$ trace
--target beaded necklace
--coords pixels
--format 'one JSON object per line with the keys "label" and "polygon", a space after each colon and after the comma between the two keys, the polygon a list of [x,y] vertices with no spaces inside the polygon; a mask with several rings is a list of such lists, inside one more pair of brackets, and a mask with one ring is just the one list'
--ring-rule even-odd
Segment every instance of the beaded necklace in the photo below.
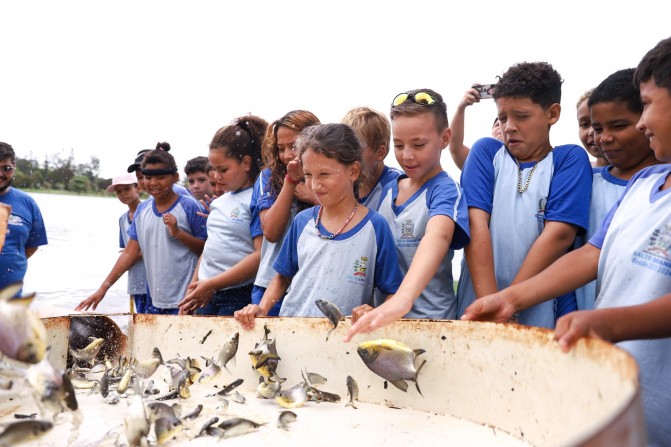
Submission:
{"label": "beaded necklace", "polygon": [[520,164],[518,160],[513,156],[518,169],[518,180],[517,189],[519,193],[524,193],[527,189],[534,173],[539,164],[549,155],[552,150],[552,147],[533,167],[523,187],[522,186],[522,169]]}
{"label": "beaded necklace", "polygon": [[358,208],[358,204],[355,204],[354,208],[349,216],[345,221],[341,227],[333,234],[329,235],[323,235],[319,230],[318,226],[322,215],[323,207],[320,207],[316,221],[315,226],[319,237],[326,239],[333,239],[340,234],[343,230],[350,222],[354,216]]}

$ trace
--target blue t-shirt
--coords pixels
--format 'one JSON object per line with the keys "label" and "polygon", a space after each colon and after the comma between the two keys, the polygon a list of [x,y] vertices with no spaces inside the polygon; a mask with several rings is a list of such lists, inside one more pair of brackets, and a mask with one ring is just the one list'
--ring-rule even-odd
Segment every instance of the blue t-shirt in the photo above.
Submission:
{"label": "blue t-shirt", "polygon": [[[497,285],[500,290],[509,286],[519,271],[531,248],[542,232],[546,221],[557,221],[577,226],[579,235],[588,229],[592,178],[591,167],[584,149],[576,145],[564,145],[555,147],[546,158],[538,162],[521,163],[523,186],[534,171],[525,192],[518,192],[518,165],[501,141],[491,138],[477,140],[471,149],[462,173],[462,184],[469,207],[478,208],[490,214],[489,224]],[[556,299],[536,305],[522,312],[519,320],[521,324],[553,328],[557,317],[576,308],[575,292],[572,292]],[[464,263],[458,289],[459,315],[476,299],[468,267]]]}
{"label": "blue t-shirt", "polygon": [[[127,286],[127,292],[131,295],[143,295],[147,293],[146,272],[143,259],[142,258],[132,265],[128,271]],[[128,211],[120,216],[119,221],[120,231],[119,240],[120,248],[124,248],[127,246],[129,238],[128,231],[131,225],[130,212]]]}
{"label": "blue t-shirt", "polygon": [[426,182],[402,205],[395,205],[398,194],[398,182],[408,177],[404,174],[388,184],[383,191],[378,211],[389,223],[393,235],[402,273],[405,275],[409,269],[419,245],[426,231],[427,224],[432,217],[440,215],[447,216],[455,222],[455,228],[450,247],[434,276],[420,295],[405,318],[456,319],[457,304],[454,291],[452,271],[453,250],[464,248],[470,239],[467,205],[461,188],[446,172],[442,171]]}
{"label": "blue t-shirt", "polygon": [[41,213],[34,199],[27,194],[13,187],[9,187],[5,194],[0,195],[0,202],[11,206],[12,210],[8,220],[8,227],[5,242],[0,257],[0,289],[10,284],[23,281],[27,268],[26,249],[48,244],[46,230]]}
{"label": "blue t-shirt", "polygon": [[191,281],[199,256],[169,234],[167,227],[163,222],[163,215],[169,213],[175,216],[179,229],[203,240],[207,239],[206,219],[196,213],[203,211],[193,197],[178,195],[178,200],[165,212],[159,214],[153,197],[141,203],[136,210],[134,218],[128,233],[130,238],[138,241],[142,253],[147,275],[147,283],[153,306],[161,309],[176,308],[178,303],[185,297],[186,288]]}
{"label": "blue t-shirt", "polygon": [[386,185],[396,180],[403,172],[397,169],[385,166],[380,177],[367,196],[360,198],[359,202],[367,207],[377,211],[379,208],[382,192]]}
{"label": "blue t-shirt", "polygon": [[384,218],[374,211],[369,209],[366,216],[353,228],[329,240],[319,236],[331,234],[320,224],[317,230],[316,221],[319,207],[314,207],[303,211],[296,216],[282,245],[281,251],[274,264],[274,269],[283,276],[293,278],[280,310],[280,316],[305,317],[324,317],[322,313],[315,304],[315,300],[324,299],[333,302],[340,310],[343,315],[350,315],[353,308],[363,304],[372,304],[374,287],[385,295],[394,294],[403,280],[390,229]]}

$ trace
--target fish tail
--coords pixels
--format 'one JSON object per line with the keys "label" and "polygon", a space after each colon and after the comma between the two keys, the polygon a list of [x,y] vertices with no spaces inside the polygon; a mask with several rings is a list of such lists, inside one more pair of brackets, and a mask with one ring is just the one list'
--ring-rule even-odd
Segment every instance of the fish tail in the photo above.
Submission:
{"label": "fish tail", "polygon": [[418,380],[418,376],[420,371],[427,361],[425,360],[424,360],[417,370],[417,372],[415,376],[415,382],[417,391],[418,389],[419,394],[423,396],[423,395],[419,386]]}
{"label": "fish tail", "polygon": [[335,326],[330,330],[328,332],[326,338],[326,342],[328,342],[329,337],[331,333],[335,330],[336,326]]}
{"label": "fish tail", "polygon": [[353,400],[351,400],[344,406],[350,406],[354,408],[354,409],[358,409],[359,408],[355,406]]}

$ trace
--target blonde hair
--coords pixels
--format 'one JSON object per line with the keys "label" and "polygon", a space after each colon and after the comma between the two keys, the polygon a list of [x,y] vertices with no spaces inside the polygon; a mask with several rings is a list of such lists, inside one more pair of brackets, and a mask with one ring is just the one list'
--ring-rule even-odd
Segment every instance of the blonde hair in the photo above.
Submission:
{"label": "blonde hair", "polygon": [[356,107],[347,112],[341,121],[352,128],[363,145],[375,151],[381,146],[385,146],[385,156],[389,153],[391,134],[391,129],[389,121],[382,113],[367,107]]}
{"label": "blonde hair", "polygon": [[576,104],[576,109],[578,109],[583,102],[589,99],[594,90],[593,88],[586,91],[580,96],[578,101]]}

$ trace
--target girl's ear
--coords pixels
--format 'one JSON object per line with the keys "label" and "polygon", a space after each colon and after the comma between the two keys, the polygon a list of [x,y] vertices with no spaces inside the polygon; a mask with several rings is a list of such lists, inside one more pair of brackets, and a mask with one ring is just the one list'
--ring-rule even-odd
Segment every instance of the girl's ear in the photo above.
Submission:
{"label": "girl's ear", "polygon": [[250,172],[251,170],[252,164],[252,160],[251,156],[247,155],[242,158],[241,163],[246,172]]}
{"label": "girl's ear", "polygon": [[351,164],[349,168],[350,170],[351,179],[353,182],[360,178],[361,172],[361,164],[359,161],[355,161],[355,162]]}

